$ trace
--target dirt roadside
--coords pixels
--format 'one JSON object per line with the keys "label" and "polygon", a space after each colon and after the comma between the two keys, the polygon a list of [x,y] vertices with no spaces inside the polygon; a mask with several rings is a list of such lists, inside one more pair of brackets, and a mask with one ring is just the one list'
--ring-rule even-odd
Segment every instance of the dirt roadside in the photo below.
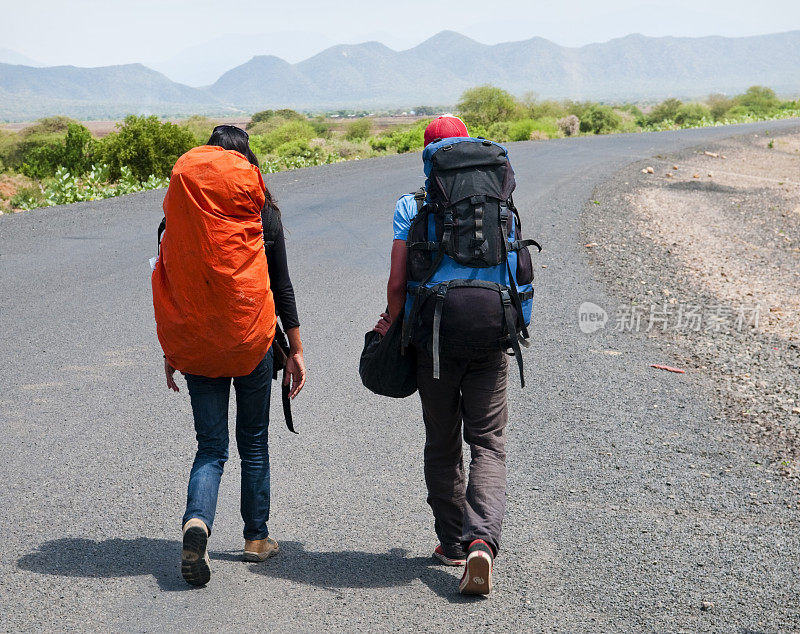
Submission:
{"label": "dirt roadside", "polygon": [[637,332],[656,340],[681,369],[695,373],[711,384],[721,400],[720,415],[736,420],[750,439],[768,447],[775,467],[800,486],[800,132],[781,135],[749,135],[632,164],[598,189],[585,211],[582,232],[591,262],[620,303],[608,327]]}

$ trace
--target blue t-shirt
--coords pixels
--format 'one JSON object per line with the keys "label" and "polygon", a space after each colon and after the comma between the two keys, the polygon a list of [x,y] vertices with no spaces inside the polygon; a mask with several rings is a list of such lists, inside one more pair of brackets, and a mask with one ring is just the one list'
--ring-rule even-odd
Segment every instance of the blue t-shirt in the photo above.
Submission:
{"label": "blue t-shirt", "polygon": [[394,230],[394,239],[406,241],[413,221],[417,213],[417,203],[413,194],[408,194],[401,197],[397,202],[394,214],[393,226]]}

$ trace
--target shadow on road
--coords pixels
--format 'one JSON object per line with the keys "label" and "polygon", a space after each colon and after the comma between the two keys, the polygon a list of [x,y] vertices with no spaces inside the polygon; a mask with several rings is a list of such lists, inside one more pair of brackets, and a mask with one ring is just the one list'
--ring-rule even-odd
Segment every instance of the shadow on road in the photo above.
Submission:
{"label": "shadow on road", "polygon": [[[280,555],[258,564],[248,564],[249,572],[335,591],[344,588],[384,588],[402,586],[419,579],[435,593],[453,603],[470,602],[476,599],[458,594],[458,575],[450,572],[430,557],[406,557],[407,551],[396,547],[385,554],[350,551],[315,552],[306,550],[302,543],[282,540]],[[140,537],[136,539],[111,539],[100,541],[82,538],[64,538],[45,542],[35,551],[20,558],[17,563],[20,569],[36,573],[67,577],[106,578],[152,575],[162,591],[183,591],[192,589],[182,579],[179,571],[180,541]],[[211,560],[240,561],[240,551],[220,552],[209,549]]]}
{"label": "shadow on road", "polygon": [[20,558],[17,563],[20,569],[42,574],[70,577],[109,578],[150,575],[154,576],[161,591],[183,591],[191,588],[181,578],[179,567],[181,544],[176,540],[155,539],[142,537],[135,539],[109,539],[100,542],[83,538],[65,538],[48,541],[40,545],[36,551]]}
{"label": "shadow on road", "polygon": [[[386,588],[406,585],[418,579],[439,596],[455,603],[475,601],[473,597],[464,597],[458,593],[458,576],[449,573],[431,557],[406,557],[407,551],[396,547],[385,553],[372,553],[356,551],[331,551],[319,552],[306,550],[302,543],[290,541],[280,541],[280,555],[261,563],[248,566],[251,572],[274,578],[280,578],[331,590],[346,588]],[[219,559],[239,558],[231,553],[216,555]]]}

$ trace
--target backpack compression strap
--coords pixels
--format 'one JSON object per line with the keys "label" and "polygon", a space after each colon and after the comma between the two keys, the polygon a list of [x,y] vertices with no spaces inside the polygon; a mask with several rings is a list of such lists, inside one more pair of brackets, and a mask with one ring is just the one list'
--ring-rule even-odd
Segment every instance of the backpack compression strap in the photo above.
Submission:
{"label": "backpack compression strap", "polygon": [[509,342],[513,350],[514,356],[516,357],[520,375],[521,387],[525,388],[525,381],[523,367],[523,363],[519,340],[517,333],[515,321],[515,312],[513,308],[511,295],[508,290],[504,289],[501,292],[501,296],[506,324],[506,327],[509,333]]}
{"label": "backpack compression strap", "polygon": [[444,302],[448,289],[449,284],[443,284],[436,290],[436,301],[433,320],[433,338],[432,342],[433,368],[433,379],[440,379],[440,339],[441,319]]}

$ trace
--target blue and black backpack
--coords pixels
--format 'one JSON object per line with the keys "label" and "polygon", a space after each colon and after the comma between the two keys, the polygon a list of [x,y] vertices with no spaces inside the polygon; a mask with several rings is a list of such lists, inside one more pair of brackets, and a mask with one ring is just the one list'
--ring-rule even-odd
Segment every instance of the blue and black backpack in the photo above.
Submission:
{"label": "blue and black backpack", "polygon": [[506,148],[482,138],[452,138],[435,141],[426,147],[423,157],[427,179],[426,187],[415,194],[418,210],[407,239],[407,262],[408,300],[402,343],[403,349],[412,343],[428,351],[433,358],[433,377],[439,379],[441,353],[460,358],[474,358],[500,348],[516,356],[523,388],[524,380],[520,343],[527,347],[533,295],[533,270],[529,246],[541,247],[536,241],[522,238],[520,219],[512,198],[515,180]]}

